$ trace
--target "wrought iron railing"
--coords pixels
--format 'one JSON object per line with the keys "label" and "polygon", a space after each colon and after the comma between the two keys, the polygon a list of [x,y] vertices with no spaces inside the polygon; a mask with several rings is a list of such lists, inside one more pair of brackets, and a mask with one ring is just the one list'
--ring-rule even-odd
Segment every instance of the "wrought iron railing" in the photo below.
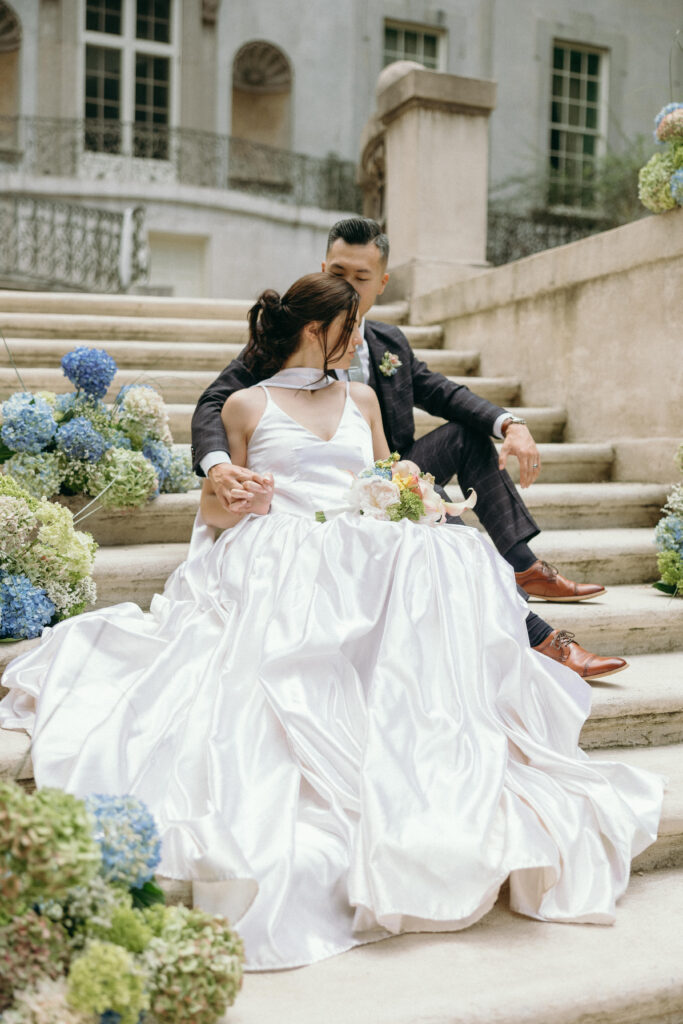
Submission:
{"label": "wrought iron railing", "polygon": [[497,266],[552,248],[569,243],[610,228],[614,225],[603,218],[591,218],[583,216],[560,215],[545,211],[514,213],[503,211],[490,207],[488,214],[487,239],[487,261]]}
{"label": "wrought iron railing", "polygon": [[4,165],[35,175],[108,178],[127,182],[165,181],[194,186],[236,190],[273,197],[283,202],[328,210],[361,211],[362,201],[356,178],[356,164],[333,157],[322,159],[200,130],[173,128],[163,125],[37,117],[33,118],[0,118],[0,171]]}
{"label": "wrought iron railing", "polygon": [[0,197],[0,277],[6,283],[34,287],[70,289],[99,292],[119,292],[145,280],[147,273],[147,251],[144,233],[144,211],[140,208],[116,212],[60,201],[19,196]]}

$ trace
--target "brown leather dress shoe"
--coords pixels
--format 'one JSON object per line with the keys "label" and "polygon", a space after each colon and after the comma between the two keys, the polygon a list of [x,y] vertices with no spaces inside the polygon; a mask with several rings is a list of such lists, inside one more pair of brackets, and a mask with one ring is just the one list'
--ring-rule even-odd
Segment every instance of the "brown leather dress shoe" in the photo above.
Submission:
{"label": "brown leather dress shoe", "polygon": [[555,567],[545,561],[537,560],[528,570],[515,574],[517,582],[522,589],[530,596],[553,602],[575,602],[603,595],[606,591],[604,587],[596,584],[580,584],[563,577]]}
{"label": "brown leather dress shoe", "polygon": [[629,666],[624,659],[616,657],[600,657],[585,650],[574,639],[574,634],[565,630],[555,630],[540,644],[533,649],[565,665],[587,680],[602,678],[616,673]]}

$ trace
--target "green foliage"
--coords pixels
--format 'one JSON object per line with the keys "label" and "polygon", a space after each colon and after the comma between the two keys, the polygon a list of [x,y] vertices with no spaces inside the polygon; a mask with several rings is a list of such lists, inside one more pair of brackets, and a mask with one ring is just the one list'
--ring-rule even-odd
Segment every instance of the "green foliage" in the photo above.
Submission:
{"label": "green foliage", "polygon": [[424,503],[420,497],[408,489],[402,490],[399,502],[387,507],[387,511],[391,521],[399,521],[405,517],[417,523],[421,516],[425,515],[425,508]]}

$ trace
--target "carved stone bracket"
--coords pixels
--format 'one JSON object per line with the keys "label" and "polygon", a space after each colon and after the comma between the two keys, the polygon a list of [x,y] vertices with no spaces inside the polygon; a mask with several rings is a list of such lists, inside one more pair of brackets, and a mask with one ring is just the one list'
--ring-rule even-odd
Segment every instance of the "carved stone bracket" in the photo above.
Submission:
{"label": "carved stone bracket", "polygon": [[218,9],[220,0],[202,0],[202,21],[204,25],[215,26],[217,19]]}

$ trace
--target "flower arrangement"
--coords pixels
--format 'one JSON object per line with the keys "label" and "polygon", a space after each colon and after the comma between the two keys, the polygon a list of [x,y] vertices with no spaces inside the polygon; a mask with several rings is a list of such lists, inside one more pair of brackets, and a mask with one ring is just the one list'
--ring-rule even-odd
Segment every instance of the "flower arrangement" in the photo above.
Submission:
{"label": "flower arrangement", "polygon": [[324,524],[331,515],[350,512],[380,520],[397,522],[403,519],[430,525],[445,523],[447,515],[459,515],[467,508],[473,508],[476,502],[477,495],[473,490],[466,501],[457,504],[446,502],[435,489],[433,475],[422,472],[414,462],[400,459],[399,453],[394,452],[386,460],[379,460],[353,478],[349,500],[346,505],[331,512],[317,511],[316,520]]}
{"label": "flower arrangement", "polygon": [[145,805],[134,797],[93,796],[84,801],[52,788],[29,794],[14,782],[0,783],[0,849],[6,851],[0,861],[0,1010],[4,1024],[139,1024],[215,1024],[234,1001],[242,983],[243,950],[241,940],[224,918],[179,906],[164,906],[163,893],[152,880],[161,853],[157,829]]}
{"label": "flower arrangement", "polygon": [[166,407],[162,398],[148,383],[132,384],[121,388],[112,406],[107,406],[103,399],[116,374],[116,364],[106,351],[80,346],[64,356],[61,362],[63,372],[76,388],[74,392],[60,395],[50,392],[16,392],[0,408],[0,460],[11,475],[34,497],[83,493],[99,498],[103,508],[129,509],[142,506],[161,491],[168,493],[184,492],[198,486],[188,454],[174,451]]}
{"label": "flower arrangement", "polygon": [[664,212],[683,204],[683,104],[674,102],[665,106],[655,118],[654,138],[660,149],[639,171],[639,198],[645,207],[655,213]]}
{"label": "flower arrangement", "polygon": [[0,639],[4,641],[32,638],[40,635],[44,627],[81,612],[96,599],[96,586],[91,576],[97,545],[90,534],[76,529],[72,512],[61,505],[33,497],[10,476],[0,474],[0,534],[3,538],[0,554]]}
{"label": "flower arrangement", "polygon": [[[664,515],[655,528],[655,542],[659,552],[657,558],[661,579],[654,584],[655,588],[673,596],[683,597],[683,483],[678,483],[672,490],[663,509]],[[675,460],[683,474],[683,444],[680,445]]]}
{"label": "flower arrangement", "polygon": [[379,365],[379,369],[382,374],[387,377],[391,377],[395,375],[400,367],[403,365],[398,356],[386,350]]}

